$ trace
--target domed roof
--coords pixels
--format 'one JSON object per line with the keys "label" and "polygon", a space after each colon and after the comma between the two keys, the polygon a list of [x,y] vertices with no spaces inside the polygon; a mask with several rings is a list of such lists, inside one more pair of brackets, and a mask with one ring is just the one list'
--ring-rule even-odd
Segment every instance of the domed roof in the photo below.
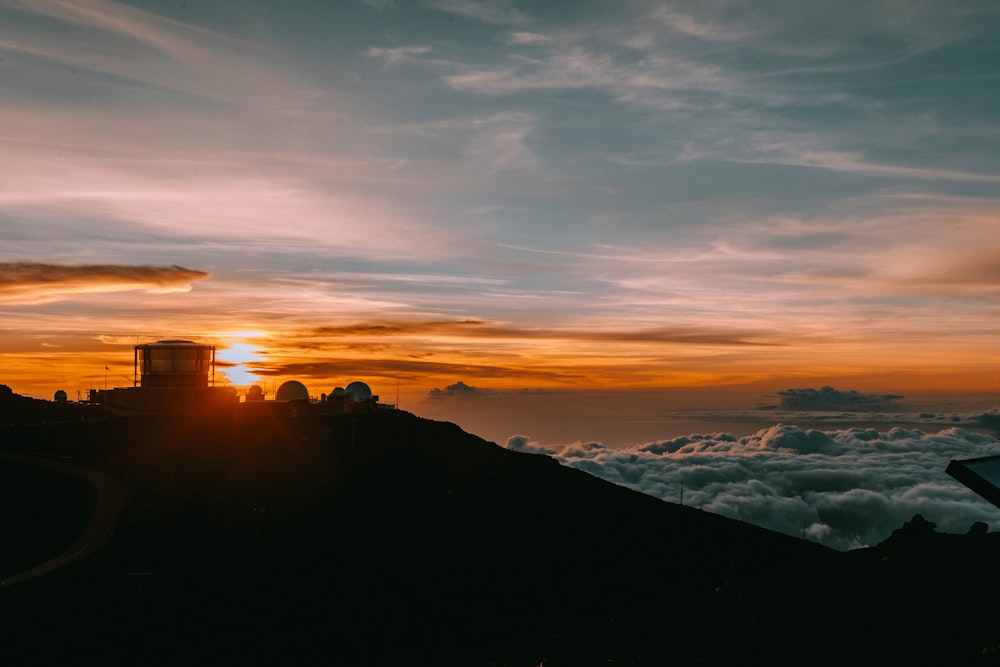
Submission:
{"label": "domed roof", "polygon": [[346,394],[345,389],[342,387],[338,387],[334,388],[331,394],[333,396],[345,396]]}
{"label": "domed roof", "polygon": [[366,383],[359,381],[355,381],[348,384],[345,391],[349,399],[353,401],[362,401],[371,399],[373,396],[371,389]]}
{"label": "domed roof", "polygon": [[246,400],[251,401],[256,401],[263,400],[264,396],[263,389],[258,385],[252,385],[247,392]]}
{"label": "domed roof", "polygon": [[309,400],[309,394],[305,385],[298,381],[294,380],[290,380],[285,382],[278,387],[274,400],[282,401],[305,400]]}
{"label": "domed roof", "polygon": [[54,397],[55,402],[66,402],[68,398],[66,391],[60,389],[55,392]]}

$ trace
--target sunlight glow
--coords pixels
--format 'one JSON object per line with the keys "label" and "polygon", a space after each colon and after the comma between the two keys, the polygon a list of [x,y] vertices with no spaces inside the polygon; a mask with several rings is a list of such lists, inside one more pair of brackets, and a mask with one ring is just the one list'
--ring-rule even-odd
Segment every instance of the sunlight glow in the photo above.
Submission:
{"label": "sunlight glow", "polygon": [[[811,12],[776,12],[765,33],[754,2],[716,16],[710,2],[696,18],[664,18],[645,3],[610,3],[602,14],[567,3],[567,24],[532,8],[482,21],[471,12],[462,33],[440,22],[440,1],[382,13],[373,31],[372,3],[331,3],[330,13],[353,39],[316,42],[300,38],[315,26],[311,11],[274,13],[221,5],[203,14],[165,3],[22,3],[3,14],[4,120],[0,149],[0,382],[35,397],[125,381],[133,375],[133,345],[173,337],[216,345],[218,380],[240,388],[299,379],[317,394],[359,379],[386,395],[401,381],[406,400],[459,383],[495,391],[530,388],[602,391],[765,384],[775,388],[828,385],[893,393],[930,389],[992,390],[998,373],[1000,266],[1000,166],[994,106],[983,97],[981,53],[998,24],[927,4],[912,7],[904,44],[893,22],[859,22],[864,39],[831,42],[816,29],[816,48],[803,49],[799,28],[812,29]],[[943,93],[934,71],[910,68],[931,43],[955,88]],[[878,85],[897,76],[908,86]]]}
{"label": "sunlight glow", "polygon": [[252,342],[244,342],[264,337],[264,333],[253,331],[243,331],[224,334],[227,343],[220,345],[216,352],[216,359],[217,373],[221,374],[233,385],[237,387],[247,387],[260,381],[259,376],[251,372],[251,368],[262,360],[260,347]]}

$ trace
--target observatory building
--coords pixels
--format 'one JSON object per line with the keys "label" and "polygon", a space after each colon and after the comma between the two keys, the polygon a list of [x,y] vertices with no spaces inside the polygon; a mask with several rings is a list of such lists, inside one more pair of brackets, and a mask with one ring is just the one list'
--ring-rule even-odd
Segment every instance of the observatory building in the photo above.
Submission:
{"label": "observatory building", "polygon": [[135,373],[132,387],[114,389],[104,392],[103,403],[113,408],[143,412],[182,414],[216,414],[233,412],[238,404],[238,397],[234,387],[215,387],[215,347],[184,340],[163,340],[134,346],[134,361]]}
{"label": "observatory building", "polygon": [[140,386],[144,388],[205,388],[214,384],[215,354],[215,347],[184,340],[166,340],[152,343],[134,346],[134,364],[141,372]]}
{"label": "observatory building", "polygon": [[378,402],[378,396],[373,394],[371,388],[364,381],[352,381],[344,387],[335,387],[330,394],[324,396],[325,412],[369,412],[381,407]]}
{"label": "observatory building", "polygon": [[378,404],[378,396],[373,394],[369,386],[365,382],[355,381],[350,383],[345,387],[337,387],[329,394],[322,394],[318,401],[311,398],[308,388],[299,380],[289,380],[282,383],[277,389],[272,400],[265,400],[262,388],[256,384],[250,387],[241,408],[242,412],[254,414],[284,414],[291,415],[314,414],[333,414],[369,412],[385,407]]}
{"label": "observatory building", "polygon": [[334,389],[328,397],[325,393],[319,401],[312,399],[306,386],[297,380],[285,381],[277,390],[273,400],[265,400],[265,393],[259,385],[250,386],[245,399],[242,404],[234,386],[215,387],[216,347],[187,340],[169,339],[134,346],[134,386],[107,390],[91,390],[91,400],[111,408],[135,412],[169,414],[231,414],[281,415],[328,414],[367,412],[387,407],[379,405],[378,397],[365,382],[356,381]]}
{"label": "observatory building", "polygon": [[308,390],[305,385],[298,381],[294,380],[289,380],[280,385],[277,390],[275,396],[275,401],[299,401],[308,402],[310,398]]}

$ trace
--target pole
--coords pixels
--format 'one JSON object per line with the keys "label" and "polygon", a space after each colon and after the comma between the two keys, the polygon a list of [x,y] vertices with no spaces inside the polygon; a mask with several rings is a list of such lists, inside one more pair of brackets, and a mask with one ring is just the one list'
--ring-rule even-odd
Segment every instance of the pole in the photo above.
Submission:
{"label": "pole", "polygon": [[252,509],[256,516],[256,540],[257,548],[259,551],[261,544],[261,515],[268,509],[256,507]]}

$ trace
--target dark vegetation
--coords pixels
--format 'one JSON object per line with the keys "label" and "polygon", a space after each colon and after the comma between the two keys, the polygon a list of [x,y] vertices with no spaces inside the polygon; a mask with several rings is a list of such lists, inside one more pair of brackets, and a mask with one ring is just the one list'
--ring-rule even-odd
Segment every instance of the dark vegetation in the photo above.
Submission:
{"label": "dark vegetation", "polygon": [[[51,472],[44,462],[55,457],[110,474],[126,491],[126,503],[112,539],[92,556],[47,575],[0,590],[1,664],[62,664],[82,661],[109,664],[280,664],[637,665],[750,663],[788,664],[992,664],[1000,660],[1000,624],[994,601],[1000,585],[997,535],[978,528],[968,535],[942,535],[917,518],[876,548],[843,553],[694,509],[663,502],[607,483],[544,457],[508,451],[447,424],[400,412],[299,417],[215,417],[111,416],[85,406],[60,406],[45,419],[44,407],[0,396],[0,482],[4,486],[2,579],[47,550],[51,556],[77,537],[94,493],[77,478]],[[11,462],[14,453],[29,454],[39,463]]]}

